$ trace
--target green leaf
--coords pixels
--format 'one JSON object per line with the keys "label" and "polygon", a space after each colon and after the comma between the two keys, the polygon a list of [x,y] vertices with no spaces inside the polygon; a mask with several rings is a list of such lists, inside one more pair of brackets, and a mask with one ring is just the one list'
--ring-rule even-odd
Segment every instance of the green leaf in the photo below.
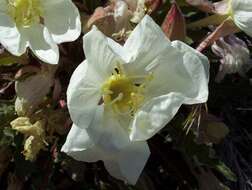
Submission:
{"label": "green leaf", "polygon": [[0,60],[0,66],[11,66],[17,63],[17,58],[13,56],[8,56],[4,57],[1,57]]}
{"label": "green leaf", "polygon": [[223,162],[219,161],[219,162],[220,163],[216,164],[215,169],[216,169],[223,174],[226,178],[227,179],[231,181],[236,182],[237,180],[237,179],[236,175],[232,172],[230,168],[226,166]]}
{"label": "green leaf", "polygon": [[176,3],[180,6],[188,6],[188,2],[187,4],[185,0],[176,0]]}
{"label": "green leaf", "polygon": [[8,103],[0,103],[0,127],[5,127],[9,126],[9,123],[16,117],[15,110],[14,106],[12,102]]}
{"label": "green leaf", "polygon": [[4,127],[0,134],[0,146],[9,146],[13,144],[15,133],[16,132],[9,127],[5,127],[5,129]]}

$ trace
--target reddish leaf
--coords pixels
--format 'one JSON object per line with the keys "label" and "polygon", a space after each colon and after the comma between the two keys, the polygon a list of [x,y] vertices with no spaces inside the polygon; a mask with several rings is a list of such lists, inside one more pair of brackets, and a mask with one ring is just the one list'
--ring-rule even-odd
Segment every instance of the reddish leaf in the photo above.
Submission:
{"label": "reddish leaf", "polygon": [[185,20],[181,11],[178,5],[174,2],[169,11],[162,25],[162,28],[167,37],[171,40],[179,40],[184,41],[186,36],[186,27]]}

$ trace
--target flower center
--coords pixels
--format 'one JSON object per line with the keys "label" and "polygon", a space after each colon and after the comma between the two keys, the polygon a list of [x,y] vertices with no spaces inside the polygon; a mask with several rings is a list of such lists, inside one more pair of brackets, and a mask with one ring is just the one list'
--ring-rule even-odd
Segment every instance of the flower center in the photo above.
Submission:
{"label": "flower center", "polygon": [[8,14],[13,18],[15,22],[18,27],[29,27],[33,24],[36,23],[40,23],[43,13],[41,5],[40,0],[7,0]]}
{"label": "flower center", "polygon": [[[143,102],[145,97],[144,96],[144,90],[146,82],[149,81],[151,75],[130,77],[123,74],[121,69],[115,68],[115,72],[106,80],[102,87],[103,96],[103,100],[105,105],[111,105],[116,113],[123,114],[127,114],[134,115],[134,114]],[[135,78],[140,79],[138,78],[144,79],[142,83],[140,84],[138,83],[134,83],[134,79],[137,79]]]}

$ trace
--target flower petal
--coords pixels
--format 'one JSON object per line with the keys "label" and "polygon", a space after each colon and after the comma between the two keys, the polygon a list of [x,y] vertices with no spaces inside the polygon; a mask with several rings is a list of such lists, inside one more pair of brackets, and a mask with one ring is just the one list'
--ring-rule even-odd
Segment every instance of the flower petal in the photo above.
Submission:
{"label": "flower petal", "polygon": [[25,35],[28,40],[29,44],[29,46],[34,54],[40,59],[45,62],[51,64],[57,64],[59,59],[59,52],[58,47],[52,39],[51,36],[46,28],[39,24],[35,24],[28,28],[23,28],[22,30],[22,34]]}
{"label": "flower petal", "polygon": [[89,162],[93,162],[95,161],[102,160],[103,158],[102,150],[97,146],[95,144],[95,138],[91,137],[87,130],[85,128],[89,128],[89,125],[96,126],[102,125],[102,119],[103,109],[102,107],[98,107],[95,111],[94,116],[91,122],[85,126],[79,126],[74,123],[67,137],[67,139],[61,150],[74,158],[78,160]]}
{"label": "flower petal", "polygon": [[[158,96],[167,94],[171,92],[176,92],[182,94],[188,98],[187,104],[189,104],[205,102],[208,96],[208,80],[209,76],[208,71],[209,67],[208,60],[205,56],[183,43],[178,41],[172,41],[172,47],[169,51],[165,51],[159,55],[147,66],[145,70],[151,70],[153,67],[153,79],[147,85],[146,90],[146,94],[151,98]],[[193,101],[191,103],[189,101]]]}
{"label": "flower petal", "polygon": [[175,48],[171,47],[169,51],[165,51],[158,55],[146,66],[145,70],[151,72],[152,74],[152,78],[146,85],[146,95],[145,99],[150,99],[154,97],[164,95],[171,92],[179,92],[183,93],[187,92],[187,91],[189,87],[187,86],[193,86],[188,84],[192,82],[187,80],[190,77],[186,71],[185,67],[183,63],[183,54],[176,50]]}
{"label": "flower petal", "polygon": [[67,0],[55,1],[47,0],[45,1],[41,1],[42,3],[44,2],[45,11],[44,16],[45,26],[47,27],[51,34],[54,41],[58,44],[63,42],[67,42],[76,40],[80,35],[81,31],[81,25],[79,12],[77,8],[73,3],[71,0]]}
{"label": "flower petal", "polygon": [[83,38],[84,48],[85,55],[89,65],[94,68],[94,70],[97,74],[95,75],[100,75],[100,77],[104,80],[108,78],[112,73],[115,68],[116,64],[121,63],[121,61],[113,51],[110,46],[110,44],[108,38],[103,34],[94,26],[93,26],[92,30],[86,34]]}
{"label": "flower petal", "polygon": [[192,86],[187,86],[186,92],[185,90],[183,95],[187,96],[186,102],[183,103],[188,104],[194,104],[203,103],[207,101],[208,97],[208,93],[209,71],[209,63],[208,58],[199,52],[182,42],[178,41],[174,41],[173,40],[172,45],[174,47],[182,53],[183,58],[183,62],[185,69],[189,76],[188,81],[191,80],[191,82]]}
{"label": "flower petal", "polygon": [[7,7],[7,2],[5,1],[0,1],[0,11],[2,15],[2,12],[5,12]]}
{"label": "flower petal", "polygon": [[[77,125],[73,125],[69,133],[66,141],[61,150],[63,152],[77,160],[81,161],[90,162],[94,162],[99,160],[103,160],[106,168],[111,175],[119,179],[128,181],[129,183],[134,185],[139,177],[149,157],[150,153],[148,146],[146,142],[135,142],[130,144],[125,148],[112,153],[112,152],[94,144],[93,140],[90,137],[86,130],[76,126]],[[95,125],[96,122],[92,123]]]}
{"label": "flower petal", "polygon": [[231,7],[233,12],[239,11],[241,10],[245,11],[250,12],[252,11],[251,2],[250,0],[229,0],[230,3],[231,1]]}
{"label": "flower petal", "polygon": [[189,104],[202,103],[206,101],[208,97],[208,80],[209,76],[208,69],[208,62],[207,58],[181,42],[175,41],[172,42],[173,50],[168,52],[164,52],[156,58],[156,61],[153,61],[152,65],[157,65],[154,71],[152,80],[148,85],[146,89],[146,102],[135,115],[134,120],[132,121],[130,137],[131,140],[147,140],[165,126],[175,115],[179,108],[183,104]]}
{"label": "flower petal", "polygon": [[252,36],[252,10],[248,11],[242,10],[238,10],[240,11],[234,11],[234,13],[233,18],[235,23],[237,27],[246,33],[247,35]]}
{"label": "flower petal", "polygon": [[[115,152],[115,154],[118,150],[123,148],[129,145],[130,141],[128,135],[128,126],[130,125],[124,125],[120,123],[115,114],[111,109],[112,108],[106,108],[105,106],[105,110],[103,112],[103,116],[99,116],[102,118],[101,125],[90,125],[90,126],[87,130],[87,131],[92,139],[93,139],[97,146],[101,147],[103,149],[108,152],[109,150],[111,153]],[[103,106],[98,106],[102,108],[99,109],[103,109]]]}
{"label": "flower petal", "polygon": [[[128,53],[128,57],[123,59],[127,62],[129,62],[132,64],[129,64],[128,72],[133,73],[131,74],[138,73],[142,73],[147,65],[155,59],[158,54],[166,49],[170,48],[171,44],[169,40],[162,31],[160,27],[152,20],[150,16],[146,15],[142,20],[136,27],[130,35],[126,42],[124,46],[124,48]],[[134,67],[129,65],[134,64]]]}
{"label": "flower petal", "polygon": [[61,151],[72,157],[77,160],[89,162],[94,162],[99,160],[101,158],[98,156],[98,150],[94,150],[94,146],[95,146],[92,140],[89,136],[85,129],[83,129],[73,124],[70,131],[68,135],[65,143],[62,147]]}
{"label": "flower petal", "polygon": [[25,38],[21,35],[12,19],[8,16],[0,12],[0,43],[12,54],[18,56],[22,55],[25,52],[27,43]]}
{"label": "flower petal", "polygon": [[131,128],[130,139],[133,141],[139,141],[146,140],[150,138],[154,135],[161,129],[174,117],[177,112],[179,108],[183,103],[185,98],[180,94],[176,93],[169,93],[169,94],[154,98],[142,106],[140,111],[137,112],[132,123]]}
{"label": "flower petal", "polygon": [[105,158],[104,163],[106,168],[112,176],[116,177],[122,180],[126,180],[128,182],[133,185],[136,184],[137,181],[144,168],[145,165],[149,157],[150,153],[147,142],[134,142],[120,151],[118,153],[113,159],[107,160]]}
{"label": "flower petal", "polygon": [[232,16],[235,23],[239,28],[250,36],[252,36],[252,23],[251,25],[252,19],[252,5],[250,0],[232,0],[231,2]]}
{"label": "flower petal", "polygon": [[97,74],[93,72],[93,70],[86,61],[84,61],[77,67],[72,76],[67,90],[67,103],[71,118],[76,125],[82,128],[88,127],[94,116],[99,101],[101,97],[100,90],[101,82],[99,79]]}

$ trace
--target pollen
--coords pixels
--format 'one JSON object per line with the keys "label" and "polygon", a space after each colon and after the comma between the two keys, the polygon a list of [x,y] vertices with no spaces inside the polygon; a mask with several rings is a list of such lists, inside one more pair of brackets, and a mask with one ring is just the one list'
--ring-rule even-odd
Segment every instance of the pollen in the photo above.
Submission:
{"label": "pollen", "polygon": [[27,28],[36,23],[40,23],[42,19],[43,14],[42,7],[40,1],[41,0],[7,0],[8,13],[13,19],[18,27],[22,27]]}
{"label": "pollen", "polygon": [[145,85],[148,80],[146,76],[141,78],[143,78],[143,82],[140,84],[134,82],[135,77],[124,75],[121,69],[115,68],[115,72],[106,80],[102,86],[103,97],[103,101],[105,105],[109,106],[113,106],[112,107],[116,113],[123,114],[127,114],[134,115],[134,114],[142,104],[145,98],[144,93],[144,91]]}

